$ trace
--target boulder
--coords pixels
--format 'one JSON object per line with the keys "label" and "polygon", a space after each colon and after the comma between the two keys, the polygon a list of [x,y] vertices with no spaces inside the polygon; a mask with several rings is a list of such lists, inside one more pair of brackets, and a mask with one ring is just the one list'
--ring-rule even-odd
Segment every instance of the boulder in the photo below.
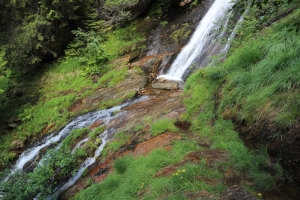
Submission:
{"label": "boulder", "polygon": [[143,70],[144,71],[147,73],[156,73],[159,66],[161,62],[161,59],[158,57],[151,57],[153,58],[145,59],[145,60],[141,66],[141,67]]}
{"label": "boulder", "polygon": [[174,81],[164,80],[163,81],[159,81],[152,83],[152,88],[156,89],[171,90],[177,90],[178,88],[178,82]]}
{"label": "boulder", "polygon": [[240,172],[230,169],[225,173],[224,172],[224,176],[226,185],[233,186],[231,185],[236,185],[241,183],[241,176]]}
{"label": "boulder", "polygon": [[12,142],[11,145],[12,150],[23,150],[24,148],[24,142],[20,140],[16,140]]}
{"label": "boulder", "polygon": [[239,186],[235,185],[221,193],[220,198],[218,199],[223,200],[259,200],[255,197],[249,192],[243,188]]}
{"label": "boulder", "polygon": [[183,7],[188,4],[192,2],[192,0],[182,0],[181,2],[180,0],[179,6],[182,7]]}

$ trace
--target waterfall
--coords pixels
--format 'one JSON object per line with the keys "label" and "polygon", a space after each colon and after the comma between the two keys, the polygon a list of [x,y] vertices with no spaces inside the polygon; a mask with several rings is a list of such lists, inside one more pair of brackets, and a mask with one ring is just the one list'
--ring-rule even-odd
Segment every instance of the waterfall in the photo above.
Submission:
{"label": "waterfall", "polygon": [[[198,25],[189,42],[188,43],[179,54],[171,66],[167,73],[158,77],[158,78],[162,78],[170,80],[181,81],[184,74],[187,69],[194,64],[193,62],[200,56],[204,53],[206,46],[210,44],[214,39],[216,37],[215,30],[220,28],[222,24],[218,23],[218,22],[225,17],[227,12],[232,8],[233,4],[232,0],[215,0],[215,1]],[[227,21],[226,19],[225,26],[226,26]]]}

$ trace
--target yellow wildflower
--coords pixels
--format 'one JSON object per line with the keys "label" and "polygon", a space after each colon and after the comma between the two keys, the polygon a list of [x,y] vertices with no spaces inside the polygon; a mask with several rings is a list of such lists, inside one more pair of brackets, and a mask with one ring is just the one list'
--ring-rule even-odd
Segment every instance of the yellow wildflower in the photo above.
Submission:
{"label": "yellow wildflower", "polygon": [[178,173],[174,174],[177,175],[178,175]]}
{"label": "yellow wildflower", "polygon": [[186,170],[182,170],[182,172],[186,172]]}
{"label": "yellow wildflower", "polygon": [[262,196],[262,193],[259,193],[256,195],[261,196]]}

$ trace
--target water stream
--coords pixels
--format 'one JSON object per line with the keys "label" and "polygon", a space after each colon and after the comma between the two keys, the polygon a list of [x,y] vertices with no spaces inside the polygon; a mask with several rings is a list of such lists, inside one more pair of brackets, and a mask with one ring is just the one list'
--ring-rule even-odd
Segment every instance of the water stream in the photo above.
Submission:
{"label": "water stream", "polygon": [[177,57],[166,74],[160,76],[157,78],[162,78],[170,80],[181,81],[186,70],[194,64],[197,58],[201,57],[201,55],[207,50],[207,46],[212,43],[212,42],[217,36],[216,30],[220,29],[222,25],[221,21],[225,20],[223,25],[227,27],[229,16],[225,14],[227,14],[234,4],[232,0],[215,0],[215,1],[198,25],[190,40],[186,46],[182,50]]}
{"label": "water stream", "polygon": [[[55,145],[55,149],[59,149],[63,141],[72,131],[76,129],[80,129],[88,127],[97,121],[102,119],[103,124],[107,124],[119,116],[125,114],[126,111],[122,111],[122,108],[132,105],[145,100],[149,98],[146,95],[137,99],[129,101],[119,106],[111,108],[88,113],[75,118],[71,121],[62,129],[58,132],[54,132],[50,134],[46,137],[42,139],[33,146],[22,153],[16,162],[10,174],[14,173],[15,169],[22,170],[25,168],[28,163],[35,162],[36,158],[41,154],[41,152],[53,145]],[[57,189],[55,194],[50,199],[56,199],[58,194],[68,188],[76,182],[81,176],[85,169],[95,163],[97,157],[100,156],[101,152],[108,141],[112,139],[116,131],[113,127],[105,131],[99,136],[102,141],[101,145],[96,149],[94,156],[86,159],[81,165],[76,175],[70,178],[67,182]],[[90,138],[87,137],[77,143],[73,149],[72,154],[78,148],[85,142]],[[37,165],[43,165],[43,158],[36,164]],[[11,176],[8,176],[5,181]]]}

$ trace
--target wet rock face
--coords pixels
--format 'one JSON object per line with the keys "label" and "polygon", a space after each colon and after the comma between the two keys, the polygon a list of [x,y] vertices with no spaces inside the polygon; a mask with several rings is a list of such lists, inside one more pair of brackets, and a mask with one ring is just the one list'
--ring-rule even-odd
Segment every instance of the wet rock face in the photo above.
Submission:
{"label": "wet rock face", "polygon": [[157,57],[152,57],[154,58],[151,58],[145,61],[145,62],[141,67],[143,70],[149,73],[155,73],[157,70],[161,62],[161,59]]}
{"label": "wet rock face", "polygon": [[[128,75],[124,81],[117,85],[116,86],[103,88],[99,88],[91,95],[77,102],[75,102],[74,106],[69,109],[70,111],[75,113],[79,113],[84,110],[91,110],[99,108],[100,105],[101,107],[102,102],[112,101],[118,99],[124,99],[128,93],[129,93],[133,91],[137,91],[146,86],[147,80],[146,74],[141,70],[133,69],[135,68],[128,70]],[[123,67],[122,65],[120,68]]]}
{"label": "wet rock face", "polygon": [[174,81],[166,80],[157,80],[159,81],[154,81],[156,82],[152,83],[152,88],[156,89],[171,90],[177,90],[178,88],[178,82]]}
{"label": "wet rock face", "polygon": [[241,173],[237,171],[230,169],[224,174],[224,176],[226,185],[232,186],[233,185],[238,185],[240,184],[242,180],[241,179]]}
{"label": "wet rock face", "polygon": [[166,19],[167,25],[158,25],[156,29],[152,30],[151,35],[148,40],[147,49],[147,56],[159,55],[164,54],[170,54],[162,57],[161,62],[158,68],[158,72],[159,71],[163,70],[163,72],[167,71],[170,66],[172,62],[176,57],[176,56],[188,41],[194,30],[198,24],[201,19],[214,1],[212,0],[202,0],[198,6],[192,10],[188,6],[191,0],[181,0],[174,2],[177,5],[172,7],[168,13],[168,19]]}

